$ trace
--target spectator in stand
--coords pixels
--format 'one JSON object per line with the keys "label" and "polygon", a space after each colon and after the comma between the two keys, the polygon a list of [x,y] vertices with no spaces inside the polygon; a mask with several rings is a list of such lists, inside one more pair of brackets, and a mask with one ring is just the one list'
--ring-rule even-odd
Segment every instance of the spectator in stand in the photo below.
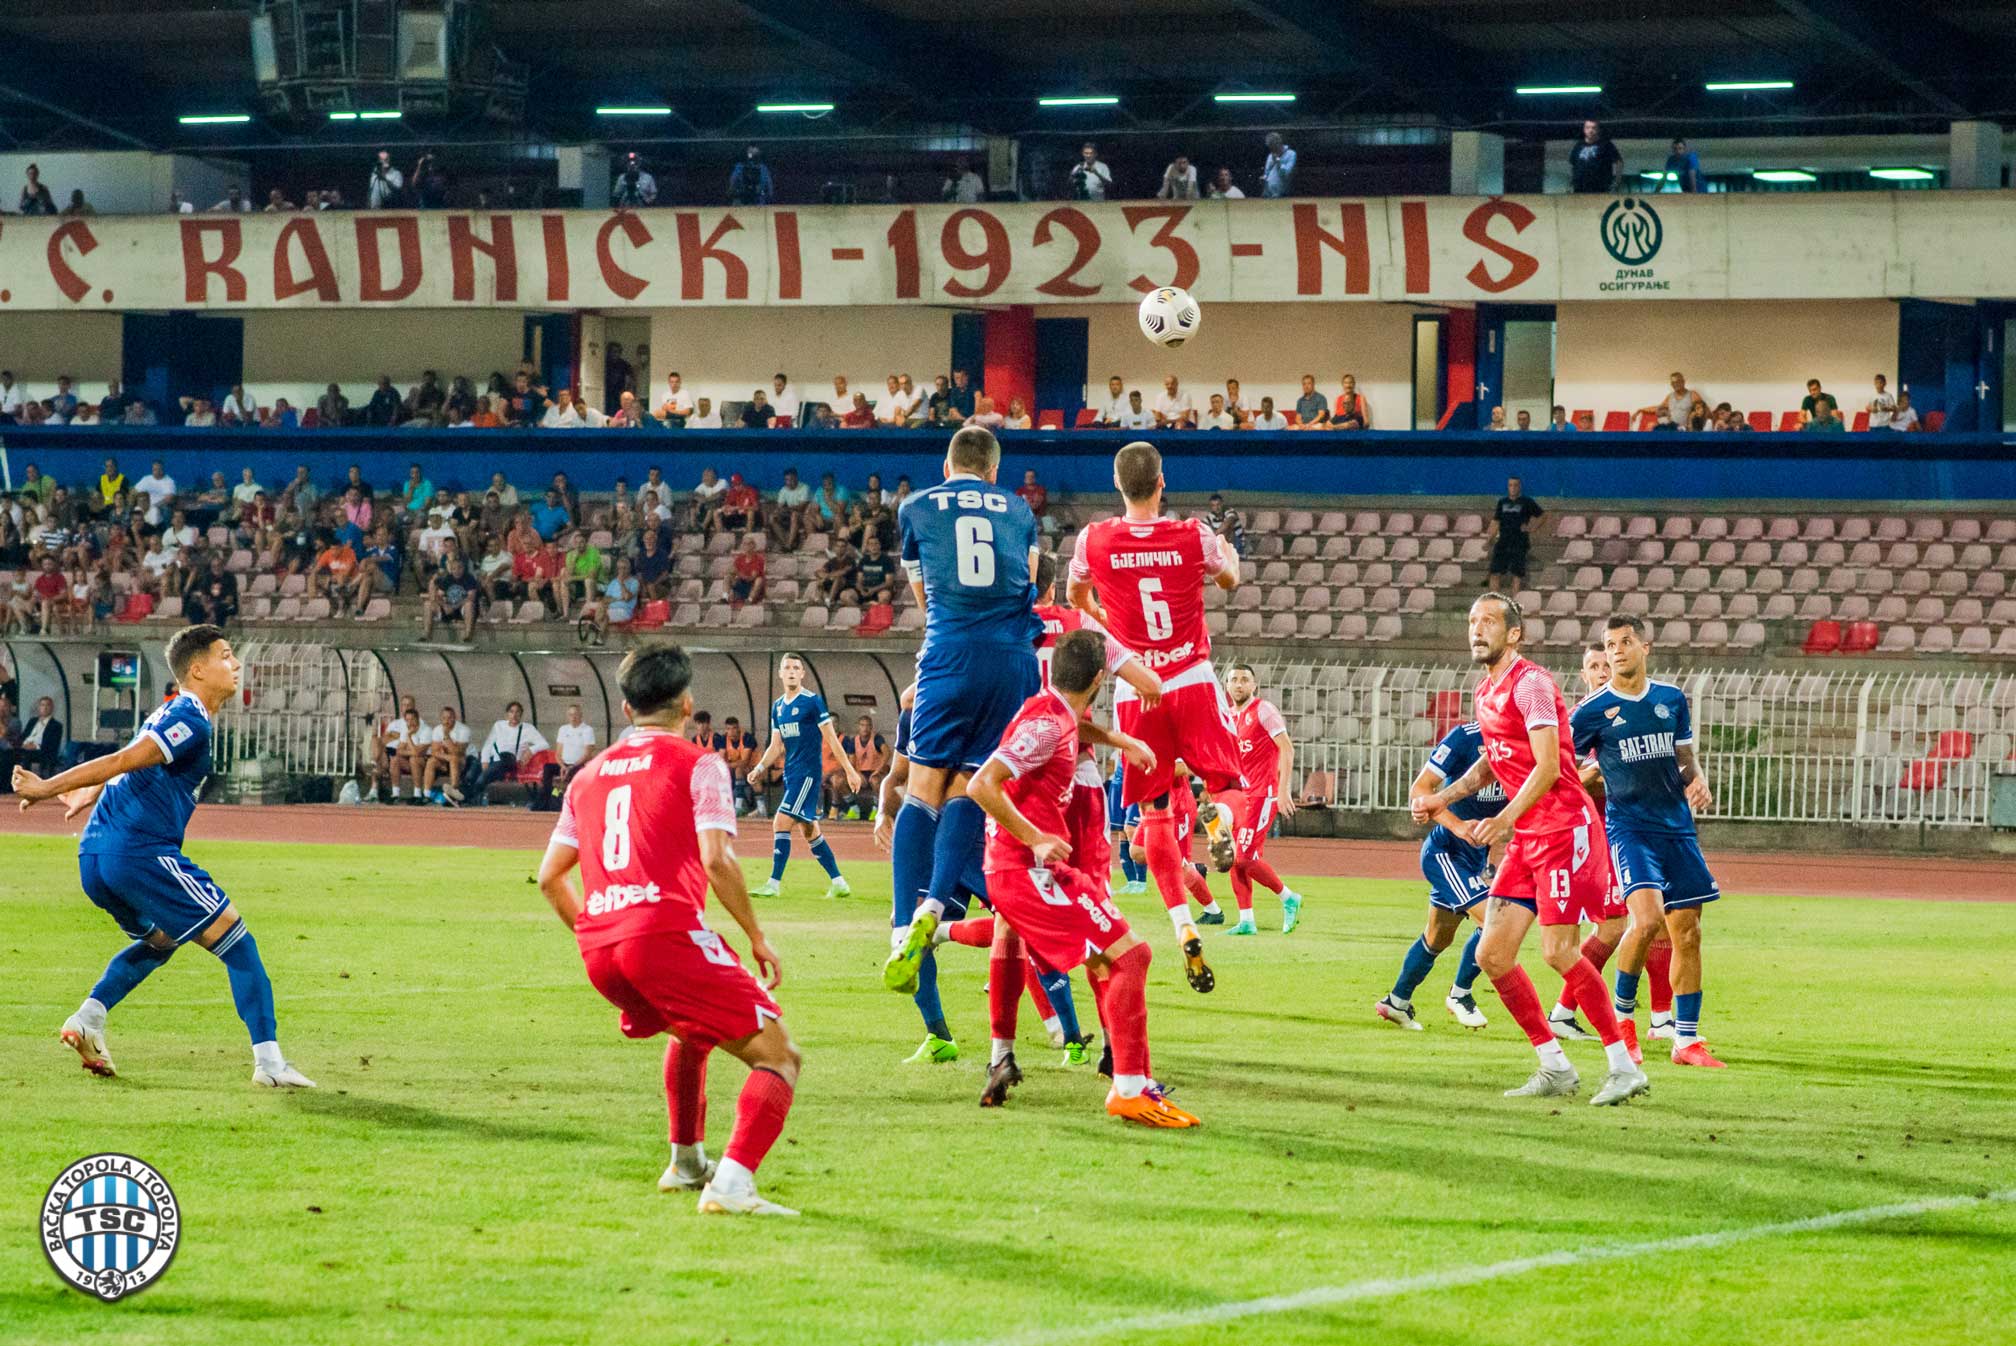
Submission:
{"label": "spectator in stand", "polygon": [[494,722],[479,751],[478,768],[473,774],[467,793],[476,806],[486,806],[488,786],[508,780],[521,764],[536,754],[548,750],[550,746],[545,737],[535,726],[525,723],[523,705],[515,700],[507,705],[504,717]]}
{"label": "spectator in stand", "polygon": [[646,601],[667,598],[673,562],[670,553],[660,542],[661,532],[656,528],[643,530],[635,561],[635,572],[640,583],[641,597]]}
{"label": "spectator in stand", "polygon": [[696,398],[696,413],[687,419],[685,428],[718,430],[723,428],[723,423],[719,414],[714,409],[710,398],[703,396]]}
{"label": "spectator in stand", "polygon": [[1025,470],[1023,481],[1014,493],[1026,503],[1044,532],[1055,531],[1055,522],[1048,517],[1047,509],[1048,499],[1047,488],[1040,482],[1036,469],[1029,468]]}
{"label": "spectator in stand", "polygon": [[1491,407],[1489,422],[1485,430],[1492,432],[1506,432],[1511,430],[1511,426],[1507,419],[1505,408],[1501,404]]}
{"label": "spectator in stand", "polygon": [[1224,394],[1214,392],[1210,397],[1209,406],[1198,422],[1203,429],[1223,430],[1237,429],[1239,425],[1238,420],[1226,408]]}
{"label": "spectator in stand", "polygon": [[568,599],[566,587],[562,581],[564,557],[557,540],[542,539],[529,550],[514,555],[514,576],[522,586],[525,599],[543,601],[556,619],[564,622],[568,614]]}
{"label": "spectator in stand", "polygon": [[313,484],[309,468],[305,464],[297,466],[295,476],[281,492],[280,505],[283,510],[294,509],[305,516],[313,513],[322,496],[321,491]]}
{"label": "spectator in stand", "polygon": [[1248,428],[1259,430],[1284,430],[1290,427],[1287,419],[1276,411],[1272,396],[1265,396],[1261,400],[1259,413],[1253,417]]}
{"label": "spectator in stand", "polygon": [[572,516],[566,507],[559,489],[549,488],[542,501],[533,505],[529,512],[530,523],[542,541],[552,540],[571,524]]}
{"label": "spectator in stand", "polygon": [[728,197],[730,205],[749,206],[763,206],[771,204],[773,197],[773,181],[769,168],[762,162],[760,148],[754,144],[747,146],[743,159],[731,170],[728,186]]}
{"label": "spectator in stand", "polygon": [[1316,382],[1313,374],[1305,374],[1301,378],[1301,394],[1298,398],[1295,409],[1300,428],[1307,430],[1328,427],[1330,419],[1328,404],[1322,395],[1316,391]]}
{"label": "spectator in stand", "polygon": [[231,504],[231,492],[222,472],[213,472],[208,486],[198,494],[191,512],[194,521],[204,527],[223,520],[229,511]]}
{"label": "spectator in stand", "polygon": [[1068,179],[1071,199],[1091,201],[1105,201],[1112,191],[1113,179],[1110,168],[1099,159],[1096,145],[1088,140],[1081,147],[1081,158],[1070,171]]}
{"label": "spectator in stand", "polygon": [[601,411],[577,400],[570,388],[561,388],[555,393],[553,402],[546,410],[538,423],[541,428],[571,428],[600,427],[607,422]]}
{"label": "spectator in stand", "polygon": [[427,733],[412,695],[401,696],[399,713],[380,725],[374,737],[368,797],[372,802],[390,802],[402,798],[401,775],[410,776],[414,790],[414,798],[418,800],[421,769],[420,746]]}
{"label": "spectator in stand", "polygon": [[771,534],[785,551],[795,550],[804,536],[815,530],[816,522],[812,516],[810,488],[801,481],[795,468],[785,468],[782,485],[776,492],[768,526]]}
{"label": "spectator in stand", "polygon": [[1653,415],[1663,422],[1669,422],[1672,428],[1689,428],[1698,412],[1705,415],[1708,405],[1698,392],[1689,388],[1683,372],[1675,371],[1669,377],[1670,391],[1661,401],[1638,410],[1637,416]]}
{"label": "spectator in stand", "polygon": [[1912,407],[1908,390],[1901,390],[1897,395],[1896,407],[1886,427],[1889,430],[1896,432],[1911,432],[1921,429],[1918,415]]}
{"label": "spectator in stand", "polygon": [[872,428],[876,423],[874,413],[865,393],[853,393],[851,406],[841,417],[839,422],[842,428],[860,429]]}
{"label": "spectator in stand", "polygon": [[337,383],[332,382],[327,385],[326,391],[317,399],[316,408],[319,425],[326,427],[341,427],[349,416],[350,404]]}
{"label": "spectator in stand", "polygon": [[424,517],[436,494],[436,489],[431,480],[425,477],[422,466],[418,463],[410,464],[408,480],[402,485],[401,496],[402,506],[409,516],[416,519]]}
{"label": "spectator in stand", "polygon": [[758,746],[753,736],[744,731],[737,717],[730,716],[724,722],[722,756],[729,769],[734,784],[737,813],[756,812],[758,805],[747,778],[757,758]]}
{"label": "spectator in stand", "polygon": [[87,202],[83,189],[73,189],[70,195],[69,203],[63,208],[61,214],[66,217],[92,217],[98,214],[94,206]]}
{"label": "spectator in stand", "polygon": [[1261,176],[1263,198],[1281,198],[1293,195],[1293,183],[1297,162],[1296,152],[1286,144],[1282,136],[1278,132],[1267,135],[1265,142],[1267,153]]}
{"label": "spectator in stand", "polygon": [[108,382],[106,395],[98,403],[101,420],[108,424],[116,422],[123,418],[126,409],[132,399],[124,391],[120,380],[114,378]]}
{"label": "spectator in stand", "polygon": [[985,185],[979,174],[973,170],[969,160],[962,156],[956,160],[941,189],[941,199],[959,204],[976,204],[983,200],[985,195]]}
{"label": "spectator in stand", "polygon": [[49,188],[41,181],[39,166],[33,162],[26,167],[25,182],[19,197],[18,212],[25,216],[56,216],[58,211]]}
{"label": "spectator in stand", "polygon": [[241,469],[241,482],[231,489],[229,513],[234,521],[243,517],[265,493],[258,483],[253,469],[249,466]]}
{"label": "spectator in stand", "polygon": [[1213,533],[1231,543],[1235,551],[1244,551],[1243,513],[1227,506],[1221,493],[1214,492],[1209,498],[1206,510],[1200,518]]}
{"label": "spectator in stand", "polygon": [[1004,421],[1004,429],[1026,430],[1033,428],[1033,421],[1023,396],[1017,395],[1011,397],[1008,411]]}
{"label": "spectator in stand", "polygon": [[1528,527],[1545,513],[1538,502],[1524,495],[1521,478],[1514,476],[1508,479],[1506,493],[1494,506],[1488,536],[1492,546],[1489,567],[1488,588],[1511,594],[1514,579],[1522,581],[1526,578],[1529,546]]}
{"label": "spectator in stand", "polygon": [[1225,407],[1242,429],[1250,416],[1250,409],[1244,401],[1240,380],[1236,378],[1227,378],[1225,388]]}
{"label": "spectator in stand", "polygon": [[135,398],[127,404],[121,423],[130,426],[155,426],[160,423],[158,415],[150,404],[139,398]]}
{"label": "spectator in stand", "polygon": [[904,402],[899,377],[892,373],[886,377],[884,393],[875,410],[877,423],[894,427],[901,427],[907,418],[907,408]]}
{"label": "spectator in stand", "polygon": [[893,605],[898,595],[898,571],[893,559],[885,549],[880,534],[870,531],[864,535],[863,548],[855,567],[854,584],[860,603],[864,606],[879,604]]}
{"label": "spectator in stand", "polygon": [[440,384],[437,371],[425,370],[420,383],[411,388],[401,403],[402,420],[426,425],[438,423],[442,419],[446,402],[446,393]]}
{"label": "spectator in stand", "polygon": [[848,791],[845,771],[837,771],[828,776],[826,784],[833,811],[837,817],[844,809],[847,819],[856,820],[873,817],[880,776],[888,762],[889,752],[886,740],[876,732],[871,716],[858,717],[853,734],[841,737],[841,749],[858,772],[860,784],[858,790]]}
{"label": "spectator in stand", "polygon": [[522,587],[516,580],[514,570],[515,558],[503,535],[494,532],[485,534],[481,544],[481,556],[476,573],[484,607],[492,606],[499,601],[514,601],[522,595]]}
{"label": "spectator in stand", "polygon": [[1671,143],[1671,151],[1664,167],[1664,181],[1677,184],[1677,190],[1682,193],[1699,193],[1705,190],[1699,156],[1689,148],[1688,143],[1683,139],[1676,138]]}
{"label": "spectator in stand", "polygon": [[830,530],[844,522],[848,506],[854,497],[847,488],[838,484],[834,472],[824,472],[821,477],[820,487],[813,497],[813,504],[817,512],[817,526],[823,530]]}
{"label": "spectator in stand", "polygon": [[741,533],[759,526],[761,505],[760,496],[754,487],[739,473],[731,473],[727,489],[722,495],[708,523],[709,536],[718,531]]}
{"label": "spectator in stand", "polygon": [[234,384],[218,410],[221,423],[227,426],[243,426],[256,425],[260,419],[260,410],[255,398],[249,397],[242,384]]}
{"label": "spectator in stand", "polygon": [[738,608],[746,604],[761,604],[767,592],[767,565],[760,535],[751,533],[744,537],[742,545],[733,558],[733,578],[730,585],[731,603]]}
{"label": "spectator in stand", "polygon": [[[361,615],[373,597],[383,596],[389,599],[397,594],[403,566],[402,555],[388,528],[381,523],[373,531],[364,549],[358,557],[355,578],[346,596],[348,605]],[[339,612],[344,609],[345,603],[339,601],[336,606]]]}
{"label": "spectator in stand", "polygon": [[543,768],[541,783],[529,806],[533,811],[557,811],[572,777],[593,755],[596,737],[593,727],[586,723],[579,703],[568,706],[566,722],[556,729],[554,739],[556,761]]}
{"label": "spectator in stand", "polygon": [[822,402],[805,404],[795,422],[803,428],[817,430],[835,430],[841,428],[841,423],[829,405]]}
{"label": "spectator in stand", "polygon": [[425,753],[421,785],[423,794],[437,804],[460,804],[464,797],[460,785],[464,772],[471,732],[452,706],[444,706],[438,723],[426,731],[424,742]]}
{"label": "spectator in stand", "polygon": [[[169,511],[177,491],[176,480],[166,472],[164,462],[157,459],[152,462],[149,473],[133,484],[132,492],[135,498],[144,498],[148,524],[158,526]],[[124,486],[123,476],[116,476],[116,464],[107,459],[107,476],[101,476],[100,489],[108,504],[114,501],[117,491]]]}
{"label": "spectator in stand", "polygon": [[182,425],[192,428],[215,428],[220,422],[214,404],[208,399],[197,397],[182,397],[177,400],[184,413]]}
{"label": "spectator in stand", "polygon": [[67,375],[60,375],[57,380],[56,392],[49,400],[52,412],[67,419],[74,416],[78,408],[79,400],[72,389],[73,380]]}
{"label": "spectator in stand", "polygon": [[356,552],[346,537],[324,535],[322,550],[317,554],[308,574],[308,592],[311,597],[324,597],[330,600],[333,608],[344,593],[350,590],[358,562]]}
{"label": "spectator in stand", "polygon": [[1006,418],[997,408],[993,398],[984,393],[976,395],[974,410],[965,420],[964,424],[979,426],[992,431],[998,431],[1006,427]]}
{"label": "spectator in stand", "polygon": [[1130,429],[1152,429],[1159,423],[1156,414],[1144,407],[1142,394],[1139,389],[1128,391],[1127,398],[1127,406],[1117,423],[1117,428]]}
{"label": "spectator in stand", "polygon": [[1372,428],[1372,418],[1368,399],[1358,391],[1355,376],[1345,372],[1341,377],[1341,388],[1331,420],[1331,428],[1339,430],[1367,430]]}
{"label": "spectator in stand", "polygon": [[1846,432],[1847,427],[1832,396],[1822,393],[1817,400],[1810,419],[1803,428],[1807,431],[1826,433]]}
{"label": "spectator in stand", "polygon": [[1199,198],[1198,176],[1196,170],[1187,155],[1178,154],[1166,168],[1155,196],[1159,199],[1172,200],[1193,200]]}
{"label": "spectator in stand", "polygon": [[634,150],[626,154],[611,187],[611,205],[618,209],[637,209],[654,205],[658,196],[658,189],[654,176],[645,169],[639,156]]}
{"label": "spectator in stand", "polygon": [[923,404],[925,400],[921,391],[916,387],[910,374],[906,372],[900,376],[899,386],[907,407],[905,424],[913,426],[921,423],[926,410]]}
{"label": "spectator in stand", "polygon": [[422,640],[431,640],[436,621],[459,623],[458,638],[465,643],[471,639],[477,614],[479,584],[458,549],[449,556],[444,565],[435,572],[430,582],[423,610]]}
{"label": "spectator in stand", "polygon": [[1106,398],[1095,410],[1093,425],[1100,428],[1119,428],[1129,409],[1128,399],[1120,375],[1109,376]]}
{"label": "spectator in stand", "polygon": [[540,423],[546,409],[547,401],[543,389],[532,384],[530,374],[521,370],[515,374],[513,388],[504,405],[509,409],[509,422],[521,426],[530,426]]}
{"label": "spectator in stand", "polygon": [[1165,375],[1162,394],[1157,398],[1154,409],[1156,426],[1163,428],[1173,429],[1196,428],[1197,412],[1193,400],[1187,391],[1182,389],[1176,375]]}
{"label": "spectator in stand", "polygon": [[843,596],[853,590],[855,581],[856,557],[853,548],[844,536],[835,537],[827,555],[809,589],[809,594],[821,604],[838,606],[843,600]]}
{"label": "spectator in stand", "polygon": [[226,559],[222,551],[213,549],[209,555],[207,566],[193,578],[183,594],[185,619],[192,624],[227,625],[237,617],[239,610],[239,593],[237,577],[226,570]]}
{"label": "spectator in stand", "polygon": [[37,634],[54,635],[68,595],[69,583],[60,568],[57,555],[51,552],[44,552],[39,563],[39,568],[31,587]]}
{"label": "spectator in stand", "polygon": [[27,401],[26,393],[20,385],[15,382],[13,370],[0,370],[0,420],[16,420],[21,416]]}
{"label": "spectator in stand", "polygon": [[710,466],[703,469],[700,480],[690,493],[687,512],[690,526],[697,529],[710,527],[714,513],[718,510],[722,498],[729,489],[728,483],[722,480],[715,469]]}
{"label": "spectator in stand", "polygon": [[655,424],[646,413],[635,392],[626,390],[619,395],[617,411],[609,417],[606,423],[610,428],[641,429],[648,425]]}
{"label": "spectator in stand", "polygon": [[[45,696],[36,700],[32,716],[22,728],[18,741],[14,746],[12,760],[0,765],[0,774],[11,779],[11,765],[18,762],[46,778],[58,773],[64,739],[64,723],[55,717],[55,706],[52,698]],[[5,722],[11,718],[11,711],[0,711],[0,734],[6,733]]]}
{"label": "spectator in stand", "polygon": [[1207,197],[1214,199],[1244,199],[1245,195],[1241,189],[1235,185],[1231,169],[1222,165],[1216,172],[1206,192]]}
{"label": "spectator in stand", "polygon": [[583,531],[577,528],[568,535],[567,549],[563,556],[562,579],[569,596],[570,607],[576,597],[583,605],[593,602],[600,596],[608,563],[603,551],[594,545]]}
{"label": "spectator in stand", "polygon": [[658,409],[658,418],[673,429],[683,427],[694,413],[694,402],[690,393],[683,389],[682,375],[677,371],[671,371],[667,377],[667,389]]}
{"label": "spectator in stand", "polygon": [[1870,429],[1887,429],[1897,410],[1897,398],[1888,391],[1886,376],[1880,373],[1873,376],[1874,392],[1866,407],[1868,414],[1868,425]]}
{"label": "spectator in stand", "polygon": [[95,426],[103,424],[96,404],[88,401],[80,404],[73,415],[69,419],[70,424],[78,426]]}
{"label": "spectator in stand", "polygon": [[977,391],[971,384],[969,371],[961,368],[952,370],[952,381],[948,396],[953,407],[962,418],[971,417],[974,413],[976,406]]}
{"label": "spectator in stand", "polygon": [[1622,156],[1596,119],[1587,119],[1582,124],[1582,137],[1570,150],[1571,192],[1579,194],[1602,194],[1617,191],[1625,169]]}
{"label": "spectator in stand", "polygon": [[1572,421],[1568,419],[1565,409],[1561,405],[1556,405],[1551,408],[1550,421],[1546,429],[1551,432],[1576,432],[1577,428]]}
{"label": "spectator in stand", "polygon": [[749,429],[767,428],[772,424],[773,408],[768,404],[765,390],[759,388],[753,390],[751,398],[743,404],[739,414],[741,426]]}
{"label": "spectator in stand", "polygon": [[1532,430],[1531,411],[1523,408],[1516,413],[1516,421],[1515,430],[1523,432]]}
{"label": "spectator in stand", "polygon": [[380,149],[373,164],[367,186],[366,202],[368,209],[375,211],[395,208],[403,202],[405,182],[404,175],[393,164],[389,150]]}
{"label": "spectator in stand", "polygon": [[213,204],[209,209],[209,213],[248,213],[251,209],[250,201],[241,187],[234,184],[227,188],[227,193],[225,198]]}
{"label": "spectator in stand", "polygon": [[378,378],[372,395],[364,411],[364,424],[374,427],[389,427],[397,423],[401,407],[401,399],[393,387],[389,376],[381,374]]}

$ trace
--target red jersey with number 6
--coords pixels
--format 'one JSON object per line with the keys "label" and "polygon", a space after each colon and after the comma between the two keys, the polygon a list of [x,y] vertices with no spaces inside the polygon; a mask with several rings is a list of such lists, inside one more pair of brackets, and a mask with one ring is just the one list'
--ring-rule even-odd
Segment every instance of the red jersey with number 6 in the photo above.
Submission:
{"label": "red jersey with number 6", "polygon": [[569,785],[552,838],[577,849],[585,897],[574,929],[583,952],[643,934],[706,930],[703,911],[708,881],[700,856],[698,832],[717,829],[732,836],[736,831],[731,776],[722,757],[666,729],[640,728],[590,761]]}
{"label": "red jersey with number 6", "polygon": [[1514,824],[1514,833],[1522,835],[1563,831],[1597,821],[1594,804],[1582,784],[1573,757],[1564,698],[1548,672],[1520,656],[1497,678],[1486,676],[1475,691],[1475,718],[1481,730],[1487,759],[1509,798],[1516,795],[1538,765],[1529,736],[1530,729],[1552,726],[1558,731],[1559,777],[1546,793]]}
{"label": "red jersey with number 6", "polygon": [[1205,610],[1205,586],[1236,560],[1215,532],[1200,520],[1131,520],[1121,517],[1092,522],[1081,532],[1070,568],[1071,579],[1094,584],[1111,633],[1165,681],[1209,659],[1210,645]]}

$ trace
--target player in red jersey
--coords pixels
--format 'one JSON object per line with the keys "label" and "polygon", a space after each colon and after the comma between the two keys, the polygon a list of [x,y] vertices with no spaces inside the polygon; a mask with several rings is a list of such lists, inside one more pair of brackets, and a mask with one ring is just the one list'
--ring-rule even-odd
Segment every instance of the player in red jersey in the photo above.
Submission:
{"label": "player in red jersey", "polygon": [[1600,922],[1611,899],[1610,861],[1602,824],[1579,776],[1564,729],[1568,716],[1560,691],[1546,672],[1521,656],[1522,615],[1514,600],[1493,592],[1476,600],[1469,612],[1470,652],[1486,673],[1475,694],[1475,711],[1485,747],[1477,765],[1452,787],[1413,799],[1415,817],[1431,816],[1482,783],[1487,769],[1501,781],[1510,797],[1502,812],[1471,824],[1471,840],[1478,845],[1508,844],[1493,884],[1478,961],[1540,1057],[1540,1066],[1524,1086],[1506,1093],[1510,1097],[1567,1095],[1576,1092],[1580,1080],[1552,1032],[1531,979],[1518,963],[1519,946],[1536,919],[1542,927],[1542,956],[1573,988],[1605,1048],[1610,1070],[1591,1103],[1610,1106],[1649,1090],[1649,1080],[1633,1063],[1600,975],[1577,946],[1580,921]]}
{"label": "player in red jersey", "polygon": [[[1145,993],[1151,950],[1132,932],[1109,896],[1107,879],[1072,869],[1065,813],[1073,793],[1084,715],[1105,675],[1106,654],[1101,636],[1082,630],[1065,635],[1053,649],[1051,686],[1025,702],[1008,726],[1001,745],[972,778],[968,793],[989,816],[984,866],[989,894],[1002,921],[1039,959],[1063,971],[1084,963],[1113,1052],[1114,1075],[1105,1110],[1111,1115],[1144,1125],[1175,1128],[1198,1125],[1197,1118],[1170,1102],[1150,1076]],[[1011,1050],[1003,1054],[998,1044],[982,1103],[1000,1103],[1020,1077]],[[1149,748],[1123,734],[1111,736],[1137,769],[1152,774],[1159,764]],[[1004,997],[1010,1009],[1018,998],[1012,983]]]}
{"label": "player in red jersey", "polygon": [[[730,839],[735,833],[732,781],[722,757],[681,736],[692,709],[690,660],[678,646],[653,643],[628,654],[617,675],[633,733],[592,759],[572,780],[538,875],[541,891],[575,935],[592,985],[621,1010],[620,1031],[633,1038],[670,1034],[664,1065],[673,1160],[658,1181],[662,1191],[699,1189],[702,1213],[796,1215],[757,1194],[753,1173],[779,1136],[791,1105],[801,1059],[769,991],[780,979],[779,963],[755,916]],[[706,1057],[718,1045],[750,1066],[725,1156],[710,1164],[703,1147]],[[710,881],[716,897],[746,934],[762,983],[706,924],[702,910]]]}
{"label": "player in red jersey", "polygon": [[1298,925],[1303,898],[1287,886],[1263,856],[1267,835],[1277,815],[1285,820],[1296,812],[1292,788],[1294,747],[1279,709],[1258,694],[1257,676],[1250,664],[1233,664],[1225,683],[1233,709],[1233,728],[1249,793],[1250,817],[1237,835],[1237,854],[1231,880],[1241,919],[1230,934],[1247,936],[1257,932],[1252,913],[1253,886],[1257,882],[1277,894],[1283,906],[1283,934],[1292,932]]}
{"label": "player in red jersey", "polygon": [[1230,590],[1240,582],[1239,557],[1229,544],[1200,521],[1168,518],[1161,513],[1166,486],[1159,452],[1147,442],[1134,442],[1116,453],[1114,478],[1125,505],[1123,516],[1090,523],[1080,535],[1070,570],[1069,597],[1144,661],[1163,680],[1164,696],[1152,709],[1122,687],[1115,694],[1118,728],[1148,744],[1158,759],[1154,772],[1127,772],[1122,803],[1143,806],[1141,830],[1147,862],[1182,946],[1188,983],[1201,993],[1216,984],[1190,911],[1169,805],[1175,760],[1180,756],[1204,784],[1213,801],[1203,812],[1214,864],[1223,873],[1234,866],[1237,831],[1247,814],[1246,786],[1231,728],[1231,712],[1212,666],[1204,600],[1206,583]]}

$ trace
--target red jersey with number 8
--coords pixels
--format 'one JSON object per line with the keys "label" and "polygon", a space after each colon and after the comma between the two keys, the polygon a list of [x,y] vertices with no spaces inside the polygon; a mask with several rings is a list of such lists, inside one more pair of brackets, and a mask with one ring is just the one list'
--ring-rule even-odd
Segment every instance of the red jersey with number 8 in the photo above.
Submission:
{"label": "red jersey with number 8", "polygon": [[1574,763],[1564,698],[1548,672],[1520,656],[1496,680],[1487,675],[1475,690],[1475,718],[1481,730],[1486,757],[1509,798],[1516,795],[1537,765],[1528,730],[1550,726],[1558,730],[1559,777],[1546,793],[1514,823],[1514,833],[1520,835],[1558,832],[1596,822],[1596,810]]}
{"label": "red jersey with number 8", "polygon": [[590,761],[569,785],[552,838],[577,849],[584,895],[574,932],[583,951],[646,934],[706,930],[703,912],[708,880],[699,854],[698,831],[719,830],[732,836],[736,831],[731,776],[722,757],[666,729],[640,728]]}
{"label": "red jersey with number 8", "polygon": [[1123,517],[1096,521],[1082,530],[1070,568],[1071,579],[1094,584],[1112,635],[1165,681],[1209,659],[1210,645],[1205,610],[1205,586],[1230,565],[1238,564],[1220,538],[1200,520],[1129,520]]}

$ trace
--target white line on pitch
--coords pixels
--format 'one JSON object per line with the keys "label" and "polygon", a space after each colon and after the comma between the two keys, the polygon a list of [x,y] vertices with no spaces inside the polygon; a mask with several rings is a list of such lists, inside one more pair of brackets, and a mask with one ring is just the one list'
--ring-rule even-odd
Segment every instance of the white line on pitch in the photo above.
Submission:
{"label": "white line on pitch", "polygon": [[1710,1249],[1756,1240],[1818,1232],[1934,1213],[2016,1201],[2016,1188],[1977,1196],[1957,1196],[1859,1208],[1801,1219],[1636,1243],[1601,1245],[1395,1278],[1379,1278],[1342,1285],[1316,1287],[1296,1293],[1031,1331],[972,1342],[965,1346],[1039,1346],[1126,1333],[1166,1331],[1454,1288],[1522,1275],[1532,1271],[1684,1251]]}

